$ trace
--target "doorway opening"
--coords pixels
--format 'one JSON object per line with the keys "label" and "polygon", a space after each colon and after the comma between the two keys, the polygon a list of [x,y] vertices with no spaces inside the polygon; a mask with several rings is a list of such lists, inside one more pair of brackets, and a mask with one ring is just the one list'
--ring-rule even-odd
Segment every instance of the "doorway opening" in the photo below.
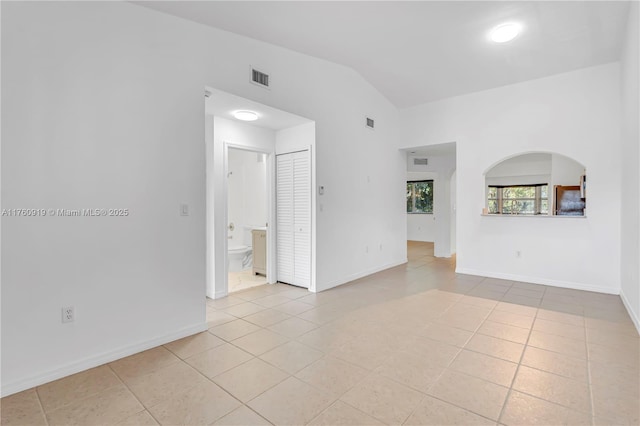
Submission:
{"label": "doorway opening", "polygon": [[305,190],[309,202],[304,207],[308,212],[309,225],[308,229],[309,249],[304,255],[309,267],[308,289],[315,291],[315,175],[315,121],[219,90],[205,87],[206,188],[207,258],[207,297],[214,299],[224,297],[231,291],[238,291],[257,285],[287,281],[280,278],[278,258],[278,247],[286,243],[277,232],[278,204],[276,198],[277,173],[276,157],[302,151],[309,152],[309,184]]}
{"label": "doorway opening", "polygon": [[[407,193],[407,239],[410,244],[418,245],[424,250],[432,250],[434,257],[449,258],[455,255],[456,249],[456,160],[456,142],[442,144],[405,148],[401,150],[406,152],[407,160]],[[433,243],[432,247],[427,243]]]}
{"label": "doorway opening", "polygon": [[246,289],[267,283],[267,245],[266,236],[268,224],[269,192],[267,174],[267,160],[268,154],[245,149],[228,147],[227,178],[227,238],[228,242],[227,255],[228,287],[229,293]]}

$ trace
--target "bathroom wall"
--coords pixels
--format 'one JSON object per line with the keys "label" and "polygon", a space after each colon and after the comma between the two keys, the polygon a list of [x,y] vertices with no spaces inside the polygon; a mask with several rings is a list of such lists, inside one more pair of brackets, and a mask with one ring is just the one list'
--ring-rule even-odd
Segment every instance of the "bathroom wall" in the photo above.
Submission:
{"label": "bathroom wall", "polygon": [[228,242],[229,247],[250,243],[250,235],[245,235],[246,227],[258,227],[265,226],[267,219],[268,200],[267,195],[267,163],[265,154],[238,149],[229,149],[228,156],[228,168],[229,172],[228,183],[228,223],[234,223],[234,229],[227,234],[233,238]]}

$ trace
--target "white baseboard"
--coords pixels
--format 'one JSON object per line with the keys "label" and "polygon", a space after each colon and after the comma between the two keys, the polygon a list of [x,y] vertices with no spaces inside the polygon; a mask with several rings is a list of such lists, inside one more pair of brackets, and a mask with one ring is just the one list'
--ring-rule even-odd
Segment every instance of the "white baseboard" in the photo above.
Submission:
{"label": "white baseboard", "polygon": [[228,293],[227,291],[217,291],[219,292],[215,292],[214,299],[217,299],[225,297],[229,294]]}
{"label": "white baseboard", "polygon": [[624,293],[624,292],[620,291],[620,296],[624,305],[638,332],[640,335],[640,318],[639,320],[638,315],[632,308],[632,306],[630,302]]}
{"label": "white baseboard", "polygon": [[401,265],[407,263],[407,259],[398,261],[379,266],[367,270],[352,274],[338,280],[337,280],[321,285],[316,286],[322,288],[318,291],[324,291],[355,280],[381,271]]}
{"label": "white baseboard", "polygon": [[181,338],[205,331],[208,329],[206,322],[204,323],[186,327],[178,331],[157,337],[153,339],[123,347],[79,360],[71,362],[53,369],[36,374],[8,383],[2,383],[1,392],[1,396],[4,397],[25,390],[92,368],[165,344]]}
{"label": "white baseboard", "polygon": [[619,289],[613,289],[609,287],[596,286],[588,284],[557,280],[513,274],[500,273],[482,270],[478,270],[467,268],[456,268],[456,273],[508,280],[524,282],[529,283],[546,285],[556,287],[575,289],[610,294],[619,295],[620,293]]}

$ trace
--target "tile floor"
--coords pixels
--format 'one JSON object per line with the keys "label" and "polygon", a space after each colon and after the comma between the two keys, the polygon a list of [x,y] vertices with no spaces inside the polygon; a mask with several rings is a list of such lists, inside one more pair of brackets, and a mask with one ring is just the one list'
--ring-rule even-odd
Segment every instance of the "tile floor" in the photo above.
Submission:
{"label": "tile floor", "polygon": [[222,425],[341,425],[423,424],[508,425],[618,425],[639,423],[639,338],[619,298],[615,296],[454,274],[454,260],[434,259],[431,244],[409,243],[409,263],[316,295],[287,285],[265,285],[207,303],[209,331],[2,399],[2,425],[74,424],[83,425],[211,424]]}
{"label": "tile floor", "polygon": [[254,287],[262,285],[267,283],[266,277],[261,275],[257,275],[253,274],[251,269],[238,272],[228,272],[228,292],[230,293],[248,289]]}

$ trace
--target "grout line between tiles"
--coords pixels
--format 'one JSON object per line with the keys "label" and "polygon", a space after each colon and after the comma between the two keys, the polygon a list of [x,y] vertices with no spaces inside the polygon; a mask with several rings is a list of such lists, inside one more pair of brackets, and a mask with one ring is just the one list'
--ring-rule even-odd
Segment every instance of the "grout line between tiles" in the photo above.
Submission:
{"label": "grout line between tiles", "polygon": [[[40,406],[45,416],[48,425],[47,413],[51,413],[61,409],[69,406],[75,403],[92,397],[100,394],[104,392],[117,386],[118,385],[113,385],[105,388],[88,394],[85,394],[80,397],[50,410],[45,409],[39,394],[38,389],[41,386],[37,386],[33,388],[38,396],[38,401]],[[108,363],[97,367],[74,374],[81,374],[87,371],[99,368],[106,366],[110,368],[118,380],[122,381],[118,375],[113,371]],[[71,376],[67,376],[57,380],[63,380]]]}
{"label": "grout line between tiles", "polygon": [[41,412],[45,420],[46,425],[49,425],[49,423],[46,411],[44,409],[37,387],[35,387],[34,390]]}
{"label": "grout line between tiles", "polygon": [[589,399],[591,411],[591,422],[592,426],[595,426],[595,414],[594,399],[592,383],[591,374],[590,356],[589,351],[589,347],[587,341],[587,335],[586,320],[585,322],[584,332],[585,338],[586,364],[587,374],[587,378],[589,393]]}
{"label": "grout line between tiles", "polygon": [[[149,410],[142,402],[138,397],[128,385],[117,373],[112,367],[110,364],[106,364],[108,367],[116,377],[121,383],[138,402],[143,408],[144,409],[134,414],[137,414],[143,411],[147,411],[149,415],[153,418],[156,423],[160,424],[160,422],[153,415]],[[182,360],[178,358],[181,362]],[[124,420],[127,418],[123,419]]]}
{"label": "grout line between tiles", "polygon": [[[504,413],[506,406],[513,391],[513,386],[518,375],[524,356],[526,352],[531,335],[534,326],[536,321],[541,302],[540,302],[536,310],[530,329],[519,360],[517,364],[516,370],[514,374],[502,407],[497,420],[498,423],[501,423]],[[546,293],[547,287],[544,287],[543,296],[541,301]]]}
{"label": "grout line between tiles", "polygon": [[[451,365],[464,349],[454,345],[449,345],[459,349],[456,353],[443,369],[441,373],[437,377],[428,388],[426,392],[419,391],[424,394],[423,401],[427,397],[431,397],[442,401],[446,403],[457,407],[485,418],[487,418],[466,408],[457,406],[457,405],[447,401],[442,400],[428,393],[442,377]],[[495,309],[496,304],[489,312],[484,319],[476,328],[465,344],[466,345],[473,337],[477,332],[477,331],[487,319]],[[461,302],[459,298],[458,300],[447,308],[438,318],[445,314],[457,304]],[[419,403],[404,420],[403,424],[413,415],[420,405]]]}

